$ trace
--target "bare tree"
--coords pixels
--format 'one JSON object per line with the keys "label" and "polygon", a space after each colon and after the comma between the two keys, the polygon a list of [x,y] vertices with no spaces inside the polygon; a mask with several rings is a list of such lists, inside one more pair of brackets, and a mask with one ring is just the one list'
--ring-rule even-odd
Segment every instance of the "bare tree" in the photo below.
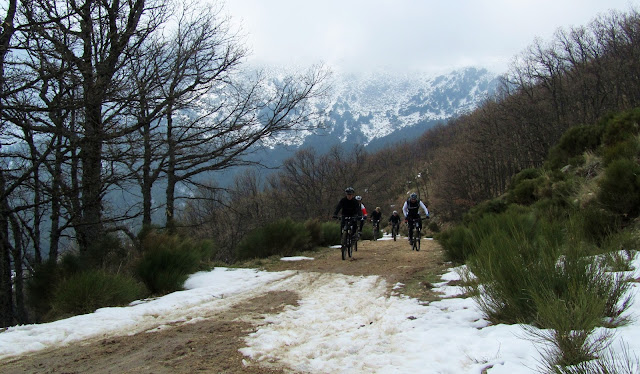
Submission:
{"label": "bare tree", "polygon": [[322,110],[314,106],[314,100],[325,96],[327,71],[321,68],[312,68],[309,72],[299,76],[289,76],[282,80],[275,81],[260,77],[243,83],[239,76],[236,84],[225,84],[216,88],[208,94],[207,101],[198,102],[191,114],[173,118],[173,113],[168,111],[167,132],[168,157],[167,166],[166,214],[168,227],[173,227],[174,207],[176,186],[180,183],[186,186],[202,186],[202,174],[238,166],[259,163],[244,157],[274,137],[299,130],[305,130],[317,126]]}
{"label": "bare tree", "polygon": [[[73,223],[81,249],[86,249],[94,238],[100,237],[104,229],[102,220],[103,198],[112,169],[104,169],[104,144],[136,129],[119,120],[123,104],[123,91],[128,88],[124,67],[133,53],[157,27],[163,4],[140,0],[128,2],[87,0],[83,2],[56,2],[49,0],[36,0],[26,3],[23,15],[32,28],[23,40],[23,46],[31,57],[31,61],[41,61],[31,65],[28,59],[23,61],[27,67],[31,67],[40,78],[53,68],[52,74],[63,74],[76,85],[73,92],[80,92],[79,97],[66,96],[66,104],[77,107],[79,128],[72,135],[77,138],[79,165],[79,189],[75,206],[81,209],[72,215]],[[41,91],[48,88],[42,85],[45,81],[41,79],[36,88]],[[45,56],[47,64],[43,64]]]}

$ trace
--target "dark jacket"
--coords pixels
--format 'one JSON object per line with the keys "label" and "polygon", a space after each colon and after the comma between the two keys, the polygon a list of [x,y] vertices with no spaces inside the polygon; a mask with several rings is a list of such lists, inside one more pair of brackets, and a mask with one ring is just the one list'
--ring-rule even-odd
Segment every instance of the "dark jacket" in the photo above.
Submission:
{"label": "dark jacket", "polygon": [[394,223],[399,223],[401,219],[400,215],[394,215],[392,214],[389,219],[388,221]]}
{"label": "dark jacket", "polygon": [[346,217],[362,216],[362,210],[361,212],[360,202],[353,198],[350,201],[347,197],[343,197],[339,202],[334,211],[334,216],[338,215],[338,214],[342,209],[342,215]]}
{"label": "dark jacket", "polygon": [[374,210],[371,215],[372,222],[373,221],[380,221],[382,216],[382,213],[375,210]]}

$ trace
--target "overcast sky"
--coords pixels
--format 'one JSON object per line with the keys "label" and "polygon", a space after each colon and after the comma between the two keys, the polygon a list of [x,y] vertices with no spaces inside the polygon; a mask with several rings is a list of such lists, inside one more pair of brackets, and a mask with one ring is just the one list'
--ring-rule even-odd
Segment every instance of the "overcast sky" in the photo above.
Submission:
{"label": "overcast sky", "polygon": [[242,27],[251,55],[250,61],[255,63],[305,67],[322,62],[339,71],[368,71],[385,68],[403,71],[419,70],[433,72],[441,72],[464,66],[487,67],[499,73],[506,71],[509,61],[533,42],[536,36],[549,41],[557,28],[587,25],[593,18],[610,10],[628,11],[633,7],[639,10],[640,0],[312,0],[226,0],[225,10],[231,16],[234,23]]}

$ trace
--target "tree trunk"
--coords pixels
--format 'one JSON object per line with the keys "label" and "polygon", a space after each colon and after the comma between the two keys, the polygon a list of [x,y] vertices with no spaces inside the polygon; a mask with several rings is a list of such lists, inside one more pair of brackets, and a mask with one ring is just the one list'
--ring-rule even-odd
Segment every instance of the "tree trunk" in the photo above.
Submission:
{"label": "tree trunk", "polygon": [[167,136],[168,154],[167,177],[166,200],[166,226],[171,234],[175,231],[174,211],[175,191],[175,187],[177,179],[175,173],[175,166],[176,160],[175,149],[176,145],[172,135],[173,125],[173,121],[172,117],[173,111],[172,105],[169,105],[167,111]]}
{"label": "tree trunk", "polygon": [[[13,291],[11,277],[11,260],[10,256],[12,249],[9,240],[9,223],[8,219],[9,211],[8,199],[4,198],[0,202],[0,327],[7,327],[12,325],[14,315],[13,302]],[[0,194],[4,195],[5,186],[4,175],[0,169]]]}
{"label": "tree trunk", "polygon": [[102,157],[103,135],[100,104],[96,103],[87,106],[86,110],[85,137],[80,145],[81,149],[80,156],[82,163],[82,214],[80,226],[76,227],[78,231],[78,240],[81,251],[86,251],[92,242],[102,237],[103,232],[102,221],[102,177],[101,173],[102,163]]}

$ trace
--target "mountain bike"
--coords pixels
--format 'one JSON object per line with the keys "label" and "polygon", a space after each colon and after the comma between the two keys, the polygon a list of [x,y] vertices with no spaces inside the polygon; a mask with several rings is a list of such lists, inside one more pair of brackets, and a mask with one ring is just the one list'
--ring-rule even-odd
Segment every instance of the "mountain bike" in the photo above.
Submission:
{"label": "mountain bike", "polygon": [[379,231],[379,220],[374,220],[372,221],[373,229],[373,240],[376,241],[378,237]]}
{"label": "mountain bike", "polygon": [[357,223],[358,217],[343,217],[344,224],[342,228],[342,239],[341,244],[342,260],[346,260],[346,256],[352,258],[352,250],[355,248],[357,252]]}
{"label": "mountain bike", "polygon": [[425,219],[421,218],[417,218],[419,219],[414,219],[409,222],[409,224],[414,225],[413,230],[413,234],[410,238],[410,243],[412,247],[412,250],[419,251],[420,249],[421,231],[421,227],[420,222]]}
{"label": "mountain bike", "polygon": [[392,236],[394,241],[396,241],[399,229],[399,223],[392,223]]}

